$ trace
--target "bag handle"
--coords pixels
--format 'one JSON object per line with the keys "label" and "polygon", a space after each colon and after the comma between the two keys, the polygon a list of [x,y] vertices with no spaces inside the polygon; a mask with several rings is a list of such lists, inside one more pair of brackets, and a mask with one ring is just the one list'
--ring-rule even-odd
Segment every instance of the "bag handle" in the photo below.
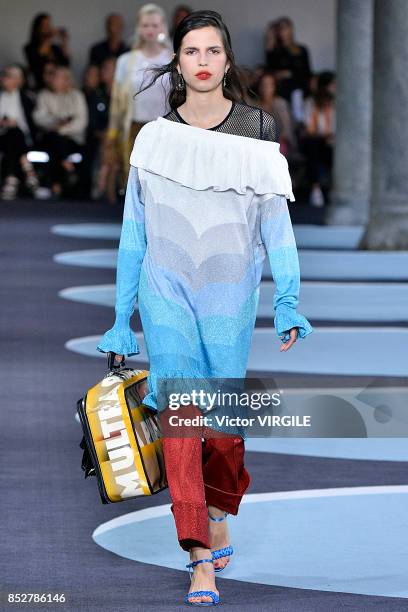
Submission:
{"label": "bag handle", "polygon": [[124,355],[122,355],[122,359],[119,363],[115,364],[115,359],[116,353],[114,352],[108,352],[107,357],[108,363],[108,367],[109,371],[113,370],[115,371],[121,369],[125,366],[125,359]]}

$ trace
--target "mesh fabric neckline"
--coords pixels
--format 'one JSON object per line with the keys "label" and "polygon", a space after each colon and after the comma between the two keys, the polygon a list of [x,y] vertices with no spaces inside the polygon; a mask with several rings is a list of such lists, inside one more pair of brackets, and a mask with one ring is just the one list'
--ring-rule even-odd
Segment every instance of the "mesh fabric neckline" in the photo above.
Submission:
{"label": "mesh fabric neckline", "polygon": [[[210,132],[220,132],[275,142],[279,142],[279,132],[276,121],[274,116],[259,107],[249,105],[242,101],[232,101],[231,109],[221,123],[211,128],[195,128]],[[163,116],[163,119],[175,122],[193,128],[197,127],[189,124],[183,119],[176,109],[172,109],[170,112]]]}
{"label": "mesh fabric neckline", "polygon": [[[211,130],[215,130],[220,127],[228,120],[234,109],[235,105],[235,101],[232,101],[232,104],[230,109],[227,114],[222,121],[218,124],[212,127],[208,128],[202,128],[204,129]],[[192,127],[198,127],[196,126],[192,126],[184,120],[180,114],[177,109],[174,109],[175,114],[176,114],[180,121],[181,122]]]}

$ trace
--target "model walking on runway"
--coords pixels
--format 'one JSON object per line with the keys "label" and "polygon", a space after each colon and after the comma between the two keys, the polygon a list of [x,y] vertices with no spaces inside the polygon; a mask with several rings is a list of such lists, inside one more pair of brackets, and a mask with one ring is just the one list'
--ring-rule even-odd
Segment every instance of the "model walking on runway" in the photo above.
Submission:
{"label": "model walking on runway", "polygon": [[[136,137],[131,158],[117,266],[116,318],[114,326],[106,332],[97,347],[100,352],[115,352],[118,359],[141,352],[129,324],[137,299],[149,361],[148,393],[142,402],[162,415],[166,408],[161,401],[159,382],[172,379],[201,381],[211,379],[244,379],[255,324],[264,259],[268,255],[276,288],[274,298],[275,326],[283,352],[314,330],[305,317],[297,313],[300,281],[298,255],[286,199],[294,200],[287,162],[279,151],[274,117],[261,109],[247,104],[232,51],[229,33],[219,14],[213,11],[194,11],[180,22],[174,34],[172,62],[154,70],[156,78],[168,71],[172,85],[169,97],[170,113],[144,125]],[[229,538],[226,515],[238,515],[239,504],[252,479],[244,465],[244,435],[203,427],[196,436],[185,435],[182,428],[174,435],[163,435],[163,445],[167,478],[179,545],[190,554],[191,586],[184,602],[196,605],[212,605],[220,602],[214,572],[222,570],[230,561],[233,548]],[[202,406],[190,406],[200,415]]]}

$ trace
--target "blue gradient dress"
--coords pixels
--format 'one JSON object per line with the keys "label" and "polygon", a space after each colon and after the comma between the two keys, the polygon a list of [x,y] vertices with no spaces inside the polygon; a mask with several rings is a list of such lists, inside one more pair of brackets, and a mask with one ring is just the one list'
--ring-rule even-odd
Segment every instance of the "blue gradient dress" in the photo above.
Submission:
{"label": "blue gradient dress", "polygon": [[294,200],[286,158],[280,152],[278,143],[239,135],[207,130],[161,117],[144,125],[136,137],[131,159],[117,262],[115,324],[102,337],[96,348],[102,352],[110,351],[128,356],[141,352],[130,323],[137,299],[149,361],[148,394],[144,399],[145,404],[158,411],[157,380],[165,378],[245,378],[258,304],[264,259],[268,256],[276,287],[273,305],[276,332],[283,342],[289,338],[289,329],[298,327],[298,338],[303,338],[314,330],[306,318],[297,312],[300,284],[298,255],[287,203]]}

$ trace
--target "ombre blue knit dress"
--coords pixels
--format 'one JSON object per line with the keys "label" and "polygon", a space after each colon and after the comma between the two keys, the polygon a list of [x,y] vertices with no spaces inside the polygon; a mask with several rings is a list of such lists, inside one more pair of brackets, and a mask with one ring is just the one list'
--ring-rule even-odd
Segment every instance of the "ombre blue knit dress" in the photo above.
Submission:
{"label": "ombre blue knit dress", "polygon": [[224,121],[210,130],[185,124],[177,110],[144,125],[136,137],[131,159],[117,263],[115,321],[96,346],[98,350],[131,356],[140,352],[130,321],[137,301],[149,360],[148,394],[143,402],[156,411],[164,408],[157,403],[158,380],[169,378],[245,378],[258,304],[264,259],[268,256],[276,288],[273,303],[275,329],[282,342],[289,340],[289,330],[296,326],[301,339],[314,330],[307,319],[296,311],[299,299],[300,279],[298,255],[287,203],[294,200],[287,162],[276,141],[276,126],[273,116],[255,107],[235,102]]}

